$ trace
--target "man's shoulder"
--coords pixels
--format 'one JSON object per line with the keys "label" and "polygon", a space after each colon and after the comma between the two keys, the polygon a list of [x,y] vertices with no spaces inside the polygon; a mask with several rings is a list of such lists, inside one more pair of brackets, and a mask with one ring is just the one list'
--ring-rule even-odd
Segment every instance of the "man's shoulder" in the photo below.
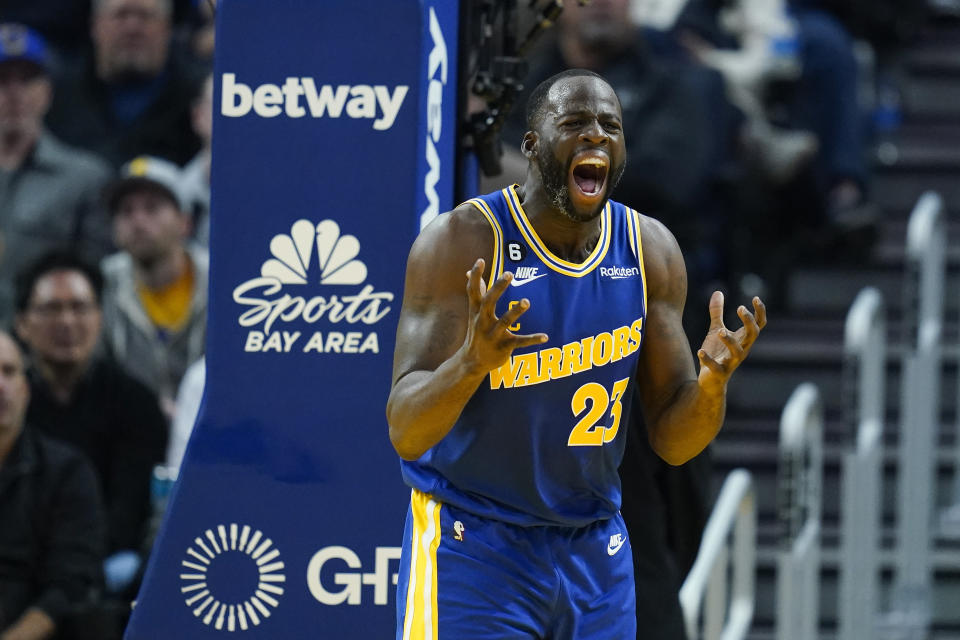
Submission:
{"label": "man's shoulder", "polygon": [[627,204],[611,200],[614,204],[619,204],[630,215],[636,215],[645,255],[649,247],[652,251],[670,250],[677,244],[673,234],[664,223],[652,216],[644,214]]}
{"label": "man's shoulder", "polygon": [[411,250],[408,265],[414,273],[422,275],[448,272],[453,273],[464,273],[479,258],[484,258],[489,266],[492,261],[494,242],[494,236],[489,222],[476,206],[468,202],[456,207],[452,210],[438,216],[423,229],[416,239]]}
{"label": "man's shoulder", "polygon": [[637,212],[638,226],[640,231],[640,235],[644,269],[647,281],[652,290],[656,291],[665,283],[673,283],[677,277],[685,278],[686,272],[682,253],[673,233],[660,221],[654,217]]}
{"label": "man's shoulder", "polygon": [[481,235],[490,228],[486,218],[478,207],[469,200],[438,216],[427,225],[420,233],[420,239],[425,238],[434,241],[438,240],[456,245],[469,245],[474,243],[477,235]]}
{"label": "man's shoulder", "polygon": [[90,368],[91,382],[100,389],[100,395],[119,405],[141,405],[146,401],[158,402],[156,394],[144,383],[111,357],[105,355],[97,358]]}
{"label": "man's shoulder", "polygon": [[22,454],[27,459],[35,463],[36,467],[40,473],[47,473],[68,470],[77,466],[88,466],[89,462],[81,450],[74,445],[44,433],[28,423],[24,428],[23,435],[24,440]]}
{"label": "man's shoulder", "polygon": [[111,177],[112,171],[106,161],[99,156],[82,148],[70,145],[62,141],[49,131],[45,131],[41,136],[38,147],[39,160],[45,163],[54,165],[60,173],[72,174],[89,181],[104,183]]}

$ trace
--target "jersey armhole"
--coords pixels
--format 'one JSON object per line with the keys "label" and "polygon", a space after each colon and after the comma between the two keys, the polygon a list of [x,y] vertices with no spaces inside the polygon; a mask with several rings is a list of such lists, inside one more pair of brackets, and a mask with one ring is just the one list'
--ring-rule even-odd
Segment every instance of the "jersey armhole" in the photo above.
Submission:
{"label": "jersey armhole", "polygon": [[486,219],[490,225],[493,232],[494,241],[492,254],[493,258],[487,290],[489,290],[502,273],[504,261],[503,254],[503,232],[498,221],[486,202],[479,198],[473,198],[467,201],[467,202],[475,206]]}
{"label": "jersey armhole", "polygon": [[641,275],[644,301],[643,299],[644,314],[647,308],[647,286],[645,274],[642,243],[642,237],[640,227],[640,214],[628,206],[627,210],[629,214],[629,223],[628,227],[631,243],[631,248],[637,260]]}

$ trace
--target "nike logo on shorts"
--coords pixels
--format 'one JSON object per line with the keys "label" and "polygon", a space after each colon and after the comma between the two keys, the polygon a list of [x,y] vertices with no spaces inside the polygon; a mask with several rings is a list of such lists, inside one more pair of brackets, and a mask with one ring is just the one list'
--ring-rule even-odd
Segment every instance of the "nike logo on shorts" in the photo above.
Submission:
{"label": "nike logo on shorts", "polygon": [[619,551],[626,541],[626,537],[622,533],[618,533],[611,536],[608,545],[607,550],[608,556],[613,556]]}

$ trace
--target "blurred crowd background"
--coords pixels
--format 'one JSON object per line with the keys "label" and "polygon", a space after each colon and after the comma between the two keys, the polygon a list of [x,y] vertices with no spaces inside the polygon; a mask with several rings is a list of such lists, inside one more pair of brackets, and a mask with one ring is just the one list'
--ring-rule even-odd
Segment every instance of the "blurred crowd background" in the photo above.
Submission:
{"label": "blurred crowd background", "polygon": [[[4,0],[0,11],[0,369],[0,638],[117,638],[141,578],[169,481],[175,477],[202,393],[208,259],[214,3],[208,0]],[[926,5],[892,0],[690,0],[686,2],[594,0],[586,7],[572,2],[530,55],[526,89],[566,67],[585,67],[606,76],[621,97],[628,150],[627,171],[613,196],[672,228],[686,254],[691,308],[705,308],[709,291],[719,287],[740,297],[760,294],[775,311],[790,267],[800,262],[863,260],[875,243],[881,208],[871,199],[871,169],[889,150],[884,138],[899,124],[898,50],[914,37]],[[526,165],[518,150],[523,131],[523,93],[502,131],[504,174],[482,178],[486,191],[525,179]],[[691,335],[702,335],[701,313],[687,318]]]}

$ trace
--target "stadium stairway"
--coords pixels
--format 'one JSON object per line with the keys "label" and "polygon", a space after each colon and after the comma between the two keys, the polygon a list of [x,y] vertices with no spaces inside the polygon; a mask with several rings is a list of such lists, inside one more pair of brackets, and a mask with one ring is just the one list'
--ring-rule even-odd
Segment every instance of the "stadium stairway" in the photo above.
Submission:
{"label": "stadium stairway", "polygon": [[[897,154],[878,154],[872,198],[883,209],[882,235],[869,260],[857,264],[797,267],[789,278],[786,308],[775,314],[747,361],[730,383],[726,425],[712,448],[715,489],[731,469],[743,466],[753,473],[757,488],[758,524],[757,605],[751,639],[764,640],[774,637],[775,571],[779,529],[776,518],[776,494],[779,417],[790,394],[801,382],[810,381],[819,386],[825,408],[825,439],[820,626],[822,639],[836,638],[840,455],[847,448],[852,427],[844,409],[843,336],[845,316],[858,292],[865,286],[877,286],[885,299],[888,334],[887,405],[884,446],[881,602],[886,602],[892,579],[899,421],[900,363],[903,351],[904,258],[907,218],[923,191],[937,190],[945,200],[949,232],[944,365],[937,462],[937,504],[952,502],[954,440],[957,421],[958,325],[960,321],[960,19],[933,16],[919,39],[904,52],[901,86],[903,121],[895,139]],[[933,552],[934,578],[932,640],[960,640],[960,545],[938,538]]]}

